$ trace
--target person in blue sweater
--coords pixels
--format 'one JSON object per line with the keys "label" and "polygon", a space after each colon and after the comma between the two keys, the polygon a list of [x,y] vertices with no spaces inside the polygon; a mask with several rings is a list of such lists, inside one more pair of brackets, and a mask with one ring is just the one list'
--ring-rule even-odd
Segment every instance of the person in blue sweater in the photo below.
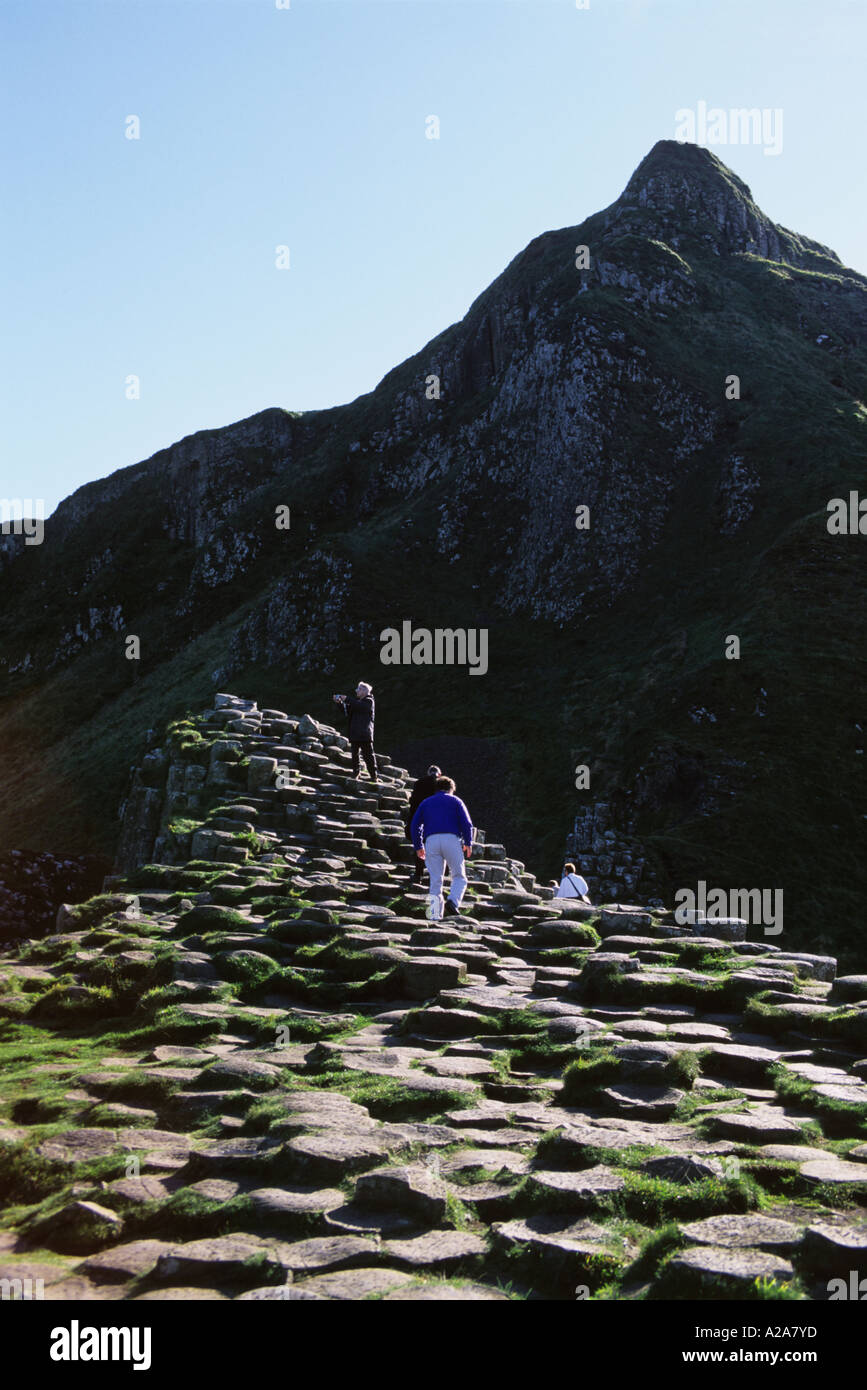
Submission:
{"label": "person in blue sweater", "polygon": [[460,904],[467,886],[463,860],[471,857],[474,830],[468,811],[463,801],[455,795],[455,783],[450,777],[441,776],[436,779],[436,792],[421,802],[411,821],[410,831],[417,857],[426,862],[430,880],[430,920],[439,920],[443,914],[442,885],[445,865],[450,869],[451,887],[445,906],[445,916],[460,916]]}

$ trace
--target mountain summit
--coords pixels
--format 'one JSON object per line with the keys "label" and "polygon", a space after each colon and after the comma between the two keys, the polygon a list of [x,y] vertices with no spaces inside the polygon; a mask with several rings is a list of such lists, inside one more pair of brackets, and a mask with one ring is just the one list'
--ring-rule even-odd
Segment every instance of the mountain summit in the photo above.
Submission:
{"label": "mountain summit", "polygon": [[[658,142],[641,162],[612,210],[606,227],[620,231],[658,228],[678,248],[692,238],[699,238],[721,253],[747,253],[809,269],[841,268],[838,256],[830,249],[775,225],[754,202],[750,188],[709,149],[668,140]],[[641,216],[645,211],[649,216],[643,222]]]}
{"label": "mountain summit", "polygon": [[[860,919],[852,866],[862,823],[856,775],[863,751],[864,609],[858,601],[858,539],[828,534],[827,503],[866,486],[867,281],[825,248],[770,222],[736,174],[706,150],[665,140],[652,148],[614,204],[580,224],[537,236],[455,323],[352,404],[298,415],[276,407],[222,429],[203,431],[73,494],[46,523],[42,546],[11,537],[1,553],[0,722],[6,792],[0,815],[2,843],[22,848],[112,853],[117,841],[116,809],[131,760],[143,755],[142,729],[177,717],[229,683],[281,707],[286,683],[313,714],[330,708],[330,693],[366,677],[376,686],[378,724],[405,763],[449,762],[461,786],[488,800],[485,821],[537,874],[553,875],[577,816],[576,852],[601,858],[601,892],[615,900],[627,891],[615,847],[627,834],[668,894],[701,873],[719,886],[786,888],[788,928],[818,948],[858,949],[839,926]],[[488,679],[470,680],[460,666],[381,666],[380,633],[412,627],[487,631]],[[576,766],[588,769],[590,783],[576,790]],[[274,524],[288,506],[291,528]]]}

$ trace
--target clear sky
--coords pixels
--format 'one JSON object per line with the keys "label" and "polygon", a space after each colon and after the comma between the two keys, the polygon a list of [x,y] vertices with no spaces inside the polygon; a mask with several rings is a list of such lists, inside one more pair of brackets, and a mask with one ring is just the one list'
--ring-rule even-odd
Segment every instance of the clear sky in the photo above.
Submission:
{"label": "clear sky", "polygon": [[[76,486],[144,458],[196,429],[218,427],[273,405],[303,410],[343,403],[372,389],[387,371],[465,313],[473,300],[534,235],[576,223],[614,200],[655,140],[675,137],[678,109],[750,107],[782,111],[782,151],[768,156],[760,145],[712,146],[775,221],[833,247],[845,263],[867,273],[864,161],[867,10],[862,0],[619,0],[466,0],[285,0],[4,0],[0,8],[0,121],[4,196],[0,224],[4,327],[0,376],[0,496],[44,499],[46,516]],[[277,246],[289,246],[289,269],[276,268]],[[139,377],[140,399],[127,399],[127,377]],[[428,116],[439,118],[439,139],[427,139]],[[126,138],[130,115],[140,121],[140,139]]]}

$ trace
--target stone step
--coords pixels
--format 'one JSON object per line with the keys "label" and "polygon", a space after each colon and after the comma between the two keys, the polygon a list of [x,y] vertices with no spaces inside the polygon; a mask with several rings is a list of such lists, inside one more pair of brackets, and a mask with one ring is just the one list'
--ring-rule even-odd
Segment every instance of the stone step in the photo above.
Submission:
{"label": "stone step", "polygon": [[[503,1254],[522,1244],[540,1280],[602,1283],[617,1279],[656,1224],[635,1216],[636,1237],[611,1239],[610,1213],[633,1201],[630,1171],[673,1184],[728,1179],[719,1156],[758,1159],[750,1174],[759,1185],[782,1166],[818,1198],[808,1219],[843,1220],[829,1209],[828,1194],[839,1189],[841,1208],[867,1190],[867,1146],[857,1143],[867,1070],[862,1051],[829,1023],[829,1004],[867,1001],[864,977],[835,982],[834,960],[675,921],[636,902],[594,905],[555,898],[506,848],[478,832],[464,916],[427,921],[427,884],[409,885],[415,858],[402,822],[413,777],[381,757],[379,784],[353,780],[345,739],[316,720],[232,702],[215,711],[214,728],[250,758],[250,773],[215,760],[213,811],[199,848],[221,880],[188,896],[227,904],[224,916],[173,927],[187,911],[161,884],[138,897],[144,918],[165,914],[166,935],[117,921],[118,942],[85,947],[75,932],[44,961],[22,960],[16,988],[36,990],[70,971],[84,995],[96,968],[149,967],[156,942],[169,941],[176,989],[164,1040],[60,1071],[70,1121],[96,1137],[68,1150],[87,1159],[114,1153],[121,1134],[142,1157],[143,1179],[112,1179],[102,1200],[109,1206],[164,1201],[187,1186],[232,1216],[235,1196],[250,1198],[237,1220],[253,1229],[213,1238],[231,1243],[195,1250],[195,1229],[173,1242],[129,1242],[120,1231],[93,1258],[90,1279],[128,1281],[162,1263],[161,1291],[230,1286],[235,1297],[256,1264],[283,1283],[249,1289],[250,1297],[389,1297],[388,1262],[410,1272],[468,1274],[480,1259],[501,1278]],[[788,1258],[795,1246],[757,1224],[768,1218],[737,1214],[681,1226],[683,1266],[671,1288],[711,1296],[716,1275],[736,1296],[757,1258]],[[604,842],[593,851],[598,883],[631,883],[630,848]],[[580,1104],[564,1104],[563,1077],[571,1061],[601,1055],[613,1061],[583,1090],[569,1074]],[[814,1242],[817,1265],[852,1259],[837,1234]],[[689,1052],[699,1060],[699,1075],[670,1084],[669,1062]],[[786,1072],[806,1089],[794,1104],[777,1095],[772,1084]],[[760,989],[773,1009],[745,1025],[741,1008]],[[245,830],[265,840],[264,851],[239,854],[231,836]],[[613,993],[585,999],[583,991],[594,966]],[[451,1230],[456,1200],[472,1204],[469,1230]],[[846,1154],[827,1149],[825,1135],[853,1140]],[[372,1112],[350,1101],[362,1079]],[[226,977],[262,970],[264,986]],[[302,948],[327,946],[328,968]],[[0,1141],[28,1125],[0,1125]],[[633,1157],[638,1144],[652,1146],[643,1164]],[[644,1008],[624,988],[646,989]],[[713,990],[727,979],[723,1005]],[[267,899],[286,903],[272,916]]]}

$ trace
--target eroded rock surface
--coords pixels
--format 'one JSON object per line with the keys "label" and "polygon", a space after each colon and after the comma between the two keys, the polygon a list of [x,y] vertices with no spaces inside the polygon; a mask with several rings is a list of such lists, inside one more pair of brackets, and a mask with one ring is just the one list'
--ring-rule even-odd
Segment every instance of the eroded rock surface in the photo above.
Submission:
{"label": "eroded rock surface", "polygon": [[[27,1051],[78,1021],[99,1024],[97,1036],[64,1034],[63,1050],[7,1067],[0,1138],[18,1182],[14,1228],[3,1237],[4,1272],[34,1270],[51,1298],[298,1300],[572,1298],[576,1283],[624,1299],[649,1282],[651,1297],[755,1297],[758,1289],[793,1287],[809,1298],[826,1297],[828,1280],[863,1257],[867,1235],[865,1020],[861,976],[835,982],[830,958],[792,955],[785,971],[775,950],[673,927],[662,913],[613,905],[576,916],[546,895],[523,865],[479,835],[463,916],[429,924],[401,823],[411,779],[384,756],[378,785],[352,779],[345,738],[325,725],[222,694],[196,724],[209,748],[195,859],[143,866],[107,882],[108,895],[71,911],[60,932],[0,958],[0,1008]],[[677,1239],[634,1264],[665,1223],[677,1223]],[[225,777],[227,749],[249,760],[241,783]]]}

